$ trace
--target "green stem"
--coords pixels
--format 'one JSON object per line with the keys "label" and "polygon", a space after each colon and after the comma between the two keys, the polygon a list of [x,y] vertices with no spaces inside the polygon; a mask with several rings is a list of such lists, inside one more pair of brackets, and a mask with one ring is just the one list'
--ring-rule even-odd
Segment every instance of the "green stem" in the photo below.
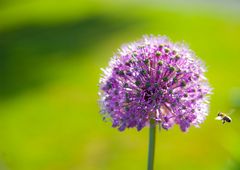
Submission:
{"label": "green stem", "polygon": [[149,141],[148,156],[148,170],[153,170],[154,164],[154,160],[155,144],[155,123],[153,119],[151,119],[150,122],[149,137]]}

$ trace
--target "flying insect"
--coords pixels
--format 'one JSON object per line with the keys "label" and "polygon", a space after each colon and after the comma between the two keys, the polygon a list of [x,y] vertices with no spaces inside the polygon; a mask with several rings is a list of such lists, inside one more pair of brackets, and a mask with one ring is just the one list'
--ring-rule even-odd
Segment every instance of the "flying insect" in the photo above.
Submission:
{"label": "flying insect", "polygon": [[219,112],[216,118],[214,119],[219,120],[221,120],[223,124],[226,122],[231,123],[232,121],[231,117],[224,113],[223,112]]}

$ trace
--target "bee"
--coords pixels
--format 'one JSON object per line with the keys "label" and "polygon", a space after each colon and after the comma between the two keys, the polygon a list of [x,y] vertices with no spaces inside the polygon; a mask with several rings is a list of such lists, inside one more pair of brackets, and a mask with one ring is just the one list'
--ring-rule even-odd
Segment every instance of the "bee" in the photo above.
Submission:
{"label": "bee", "polygon": [[216,118],[214,119],[218,120],[222,120],[223,125],[225,122],[229,122],[228,123],[232,122],[232,119],[226,114],[222,112],[219,112]]}

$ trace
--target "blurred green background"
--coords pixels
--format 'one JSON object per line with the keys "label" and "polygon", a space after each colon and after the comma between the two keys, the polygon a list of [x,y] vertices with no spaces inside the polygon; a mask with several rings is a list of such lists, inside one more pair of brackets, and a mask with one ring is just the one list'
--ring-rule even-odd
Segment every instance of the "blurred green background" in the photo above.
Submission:
{"label": "blurred green background", "polygon": [[[144,34],[167,35],[174,41],[184,41],[205,61],[208,69],[207,75],[214,90],[211,99],[211,107],[210,114],[200,128],[191,127],[189,133],[182,133],[178,127],[157,134],[155,165],[156,169],[180,170],[184,169],[205,170],[235,170],[240,169],[240,52],[240,2],[236,0],[190,1],[179,0],[169,1],[137,1],[91,0],[87,1],[71,0],[66,1],[60,0],[0,0],[0,170],[113,170],[132,169],[145,170],[147,165],[148,127],[138,133],[135,129],[129,129],[122,133],[112,128],[110,123],[104,123],[99,113],[98,101],[98,81],[101,73],[99,68],[106,67],[110,58],[121,44],[139,39]],[[233,123],[223,125],[213,119],[219,111],[227,112],[233,109],[236,111],[232,114]]]}

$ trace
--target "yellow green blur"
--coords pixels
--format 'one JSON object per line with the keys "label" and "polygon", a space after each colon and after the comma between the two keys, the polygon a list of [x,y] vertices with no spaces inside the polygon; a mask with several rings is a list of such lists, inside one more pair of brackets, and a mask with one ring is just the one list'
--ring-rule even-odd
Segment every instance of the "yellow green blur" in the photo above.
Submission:
{"label": "yellow green blur", "polygon": [[[143,170],[147,169],[148,128],[144,128],[141,132],[131,129],[121,132],[111,128],[111,124],[103,122],[99,114],[98,99],[98,83],[101,72],[100,67],[106,67],[110,58],[121,44],[139,39],[144,34],[167,35],[174,41],[185,41],[206,64],[208,69],[207,76],[213,88],[213,93],[211,100],[210,114],[200,128],[191,127],[189,133],[183,133],[176,127],[168,131],[163,130],[156,135],[155,169],[170,170],[235,170],[240,169],[240,27],[240,4],[236,1],[221,1],[214,3],[204,1],[188,2],[177,0],[171,2],[161,1],[130,1],[92,0],[88,1],[70,0],[66,1],[42,0],[2,0],[0,4],[0,170],[114,170],[131,169]],[[221,121],[214,120],[219,111],[228,113],[232,110],[235,110],[231,116],[233,122],[222,125]]]}

